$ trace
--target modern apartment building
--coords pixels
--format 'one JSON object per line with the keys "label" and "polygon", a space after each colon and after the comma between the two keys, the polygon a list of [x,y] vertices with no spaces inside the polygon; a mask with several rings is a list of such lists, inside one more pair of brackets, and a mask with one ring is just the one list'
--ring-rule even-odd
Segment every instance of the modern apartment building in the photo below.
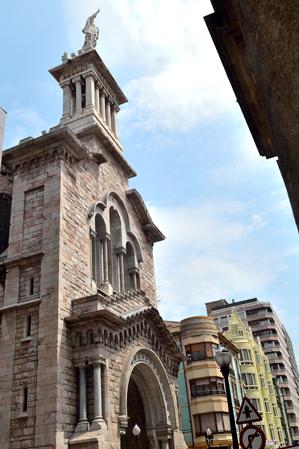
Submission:
{"label": "modern apartment building", "polygon": [[220,344],[228,348],[233,356],[230,380],[234,407],[236,416],[243,396],[242,384],[238,356],[238,349],[224,336],[219,335],[218,330],[210,317],[202,316],[196,316],[184,319],[180,322],[166,322],[168,329],[174,338],[177,344],[186,357],[185,361],[181,363],[178,376],[179,386],[179,401],[182,430],[185,440],[189,447],[198,448],[206,448],[205,432],[209,427],[213,433],[213,447],[222,448],[230,448],[232,443],[230,428],[227,402],[223,378],[214,356]]}
{"label": "modern apartment building", "polygon": [[232,311],[231,317],[228,323],[228,331],[225,332],[225,336],[240,350],[240,363],[241,373],[246,395],[261,414],[264,419],[259,424],[262,428],[265,434],[269,447],[280,447],[289,443],[289,437],[288,433],[285,434],[281,421],[280,410],[277,403],[275,387],[273,382],[268,359],[264,352],[258,339],[255,339],[249,326],[239,318],[236,312]]}
{"label": "modern apartment building", "polygon": [[208,315],[212,317],[218,328],[222,331],[227,331],[230,318],[233,309],[238,312],[238,316],[250,326],[254,337],[259,337],[264,352],[268,357],[273,378],[275,378],[282,392],[293,443],[297,444],[299,440],[299,379],[298,370],[292,345],[290,338],[284,326],[275,312],[270,302],[265,301],[261,301],[255,298],[230,303],[223,299],[216,301],[210,302],[206,304]]}

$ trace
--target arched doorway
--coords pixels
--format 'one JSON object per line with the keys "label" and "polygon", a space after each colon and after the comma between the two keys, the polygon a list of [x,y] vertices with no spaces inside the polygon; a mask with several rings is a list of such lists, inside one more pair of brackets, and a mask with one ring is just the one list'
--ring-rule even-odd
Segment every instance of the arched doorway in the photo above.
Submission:
{"label": "arched doorway", "polygon": [[[127,398],[127,411],[129,419],[126,434],[123,435],[122,440],[121,449],[149,449],[150,447],[149,442],[146,431],[146,424],[145,411],[143,401],[137,386],[133,379],[131,377],[129,384]],[[133,432],[133,427],[137,424],[141,431],[140,435],[137,442],[137,437],[134,437]]]}
{"label": "arched doorway", "polygon": [[139,449],[171,449],[173,446],[173,431],[176,427],[173,400],[167,375],[160,361],[151,350],[145,349],[137,351],[130,363],[130,367],[123,379],[123,387],[121,405],[122,415],[126,415],[128,419],[128,426],[125,433],[121,441],[121,449],[137,449],[137,440],[132,435],[132,429],[137,423],[141,430],[141,434],[139,438]]}

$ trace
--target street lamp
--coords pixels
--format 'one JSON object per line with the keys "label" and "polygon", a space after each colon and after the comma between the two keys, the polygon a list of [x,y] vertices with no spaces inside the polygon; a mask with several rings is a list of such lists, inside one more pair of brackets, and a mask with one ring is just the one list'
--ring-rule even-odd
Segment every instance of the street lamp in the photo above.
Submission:
{"label": "street lamp", "polygon": [[213,433],[212,431],[209,427],[206,429],[205,436],[208,449],[210,449],[212,447],[213,441]]}
{"label": "street lamp", "polygon": [[215,359],[220,368],[222,374],[224,378],[226,393],[228,405],[230,424],[232,437],[233,449],[239,449],[239,446],[237,433],[232,402],[232,400],[229,382],[230,362],[231,364],[232,357],[231,353],[225,349],[216,352]]}
{"label": "street lamp", "polygon": [[141,430],[137,424],[136,423],[132,430],[133,435],[135,436],[137,441],[136,446],[137,444],[137,449],[139,449],[139,438],[141,431]]}

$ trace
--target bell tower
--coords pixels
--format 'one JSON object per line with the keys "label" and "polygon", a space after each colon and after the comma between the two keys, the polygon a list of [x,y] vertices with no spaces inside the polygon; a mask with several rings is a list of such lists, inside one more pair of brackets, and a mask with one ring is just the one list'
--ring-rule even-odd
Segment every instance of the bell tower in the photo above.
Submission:
{"label": "bell tower", "polygon": [[85,36],[85,40],[82,48],[76,53],[69,54],[65,52],[62,57],[62,64],[50,70],[51,75],[58,81],[63,91],[63,111],[60,123],[62,126],[66,125],[76,134],[94,125],[98,126],[106,138],[114,145],[117,150],[122,151],[117,132],[117,114],[121,105],[127,102],[127,98],[122,91],[95,49],[96,42],[98,37],[98,28],[95,26],[94,21],[96,14],[87,19],[86,26],[82,29]]}

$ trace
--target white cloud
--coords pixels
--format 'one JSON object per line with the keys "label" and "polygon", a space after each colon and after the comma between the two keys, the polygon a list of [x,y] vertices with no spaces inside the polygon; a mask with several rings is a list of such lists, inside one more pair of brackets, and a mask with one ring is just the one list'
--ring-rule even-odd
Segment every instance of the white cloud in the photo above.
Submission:
{"label": "white cloud", "polygon": [[[204,15],[213,11],[209,0],[146,0],[103,0],[100,14],[97,19],[100,29],[100,36],[99,50],[109,68],[120,71],[127,80],[124,90],[130,101],[123,119],[135,121],[136,126],[148,129],[174,129],[185,130],[190,128],[200,121],[218,117],[224,113],[229,113],[234,104],[233,94],[203,19]],[[78,0],[75,8],[70,0],[64,1],[72,48],[79,48],[82,44],[83,35],[79,32],[86,17],[98,7],[98,2],[94,0]]]}
{"label": "white cloud", "polygon": [[39,115],[37,111],[31,108],[18,107],[11,110],[7,117],[7,121],[8,125],[10,120],[14,121],[13,137],[9,137],[7,141],[8,142],[7,146],[8,148],[12,146],[17,145],[21,139],[31,136],[31,137],[35,137],[41,134],[41,131],[45,129],[47,125],[45,120]]}
{"label": "white cloud", "polygon": [[[264,219],[258,211],[253,214],[246,203],[232,202],[214,203],[167,208],[150,207],[151,214],[166,235],[167,240],[155,246],[155,254],[157,277],[157,284],[160,301],[159,307],[163,317],[169,319],[180,319],[185,316],[194,314],[205,313],[204,302],[234,295],[238,297],[252,297],[271,283],[279,272],[285,268],[278,255],[268,249],[254,239],[253,232],[256,228],[265,225]],[[248,223],[244,218],[244,214],[248,217]]]}

